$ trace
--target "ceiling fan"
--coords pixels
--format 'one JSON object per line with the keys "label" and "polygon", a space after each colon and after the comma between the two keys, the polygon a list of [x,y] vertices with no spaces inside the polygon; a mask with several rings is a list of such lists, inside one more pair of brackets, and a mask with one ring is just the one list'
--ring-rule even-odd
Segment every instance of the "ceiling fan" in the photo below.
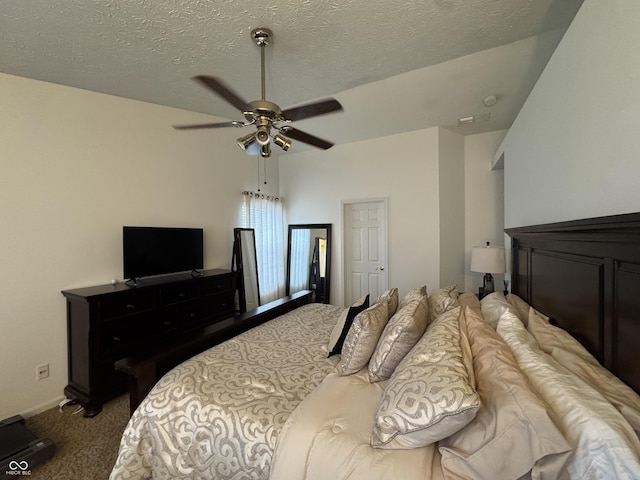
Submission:
{"label": "ceiling fan", "polygon": [[273,33],[268,28],[256,28],[251,33],[251,37],[261,49],[261,99],[247,102],[226,85],[218,78],[206,75],[199,75],[192,78],[237,108],[243,113],[246,121],[232,121],[215,123],[173,126],[177,130],[196,129],[255,126],[257,130],[236,140],[238,145],[250,154],[259,154],[266,159],[271,156],[271,141],[286,152],[290,148],[292,139],[323,149],[329,149],[333,143],[297,129],[289,125],[291,122],[343,110],[342,106],[336,99],[330,98],[286,109],[282,109],[276,104],[265,99],[265,48],[273,39]]}

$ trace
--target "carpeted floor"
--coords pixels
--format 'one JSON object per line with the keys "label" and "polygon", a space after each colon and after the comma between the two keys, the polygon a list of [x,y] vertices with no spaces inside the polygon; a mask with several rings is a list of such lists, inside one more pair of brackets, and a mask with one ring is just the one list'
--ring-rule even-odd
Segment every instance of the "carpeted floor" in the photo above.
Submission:
{"label": "carpeted floor", "polygon": [[115,462],[118,451],[120,438],[129,418],[129,402],[128,393],[104,404],[102,413],[92,418],[84,418],[82,413],[73,414],[78,407],[74,405],[64,407],[63,413],[56,407],[35,416],[26,419],[26,425],[36,436],[49,438],[55,443],[56,451],[53,457],[45,463],[32,469],[31,479],[38,480],[60,479],[81,480],[107,480]]}

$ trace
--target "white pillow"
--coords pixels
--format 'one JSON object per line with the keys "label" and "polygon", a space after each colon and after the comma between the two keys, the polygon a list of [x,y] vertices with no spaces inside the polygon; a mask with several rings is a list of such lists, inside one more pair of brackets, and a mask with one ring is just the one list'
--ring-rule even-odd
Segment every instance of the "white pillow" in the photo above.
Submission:
{"label": "white pillow", "polygon": [[520,366],[542,398],[550,405],[557,420],[557,425],[574,449],[574,455],[569,461],[568,468],[571,478],[581,479],[633,479],[640,478],[640,441],[629,424],[615,408],[601,395],[540,349],[536,341],[524,327],[519,318],[510,312],[505,312],[499,319],[497,330],[511,348]]}
{"label": "white pillow", "polygon": [[481,299],[481,305],[482,315],[486,322],[495,329],[499,319],[504,312],[508,311],[515,315],[523,324],[527,321],[520,318],[516,309],[506,298],[501,292],[494,292]]}

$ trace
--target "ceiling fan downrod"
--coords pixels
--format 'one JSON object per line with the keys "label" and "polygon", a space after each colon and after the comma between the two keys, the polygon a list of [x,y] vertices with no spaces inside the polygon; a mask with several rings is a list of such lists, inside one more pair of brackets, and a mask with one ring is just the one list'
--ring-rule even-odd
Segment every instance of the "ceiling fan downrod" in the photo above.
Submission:
{"label": "ceiling fan downrod", "polygon": [[266,100],[265,74],[265,48],[273,38],[273,35],[271,30],[264,28],[256,28],[251,32],[251,36],[260,48],[261,54],[261,98],[263,101]]}

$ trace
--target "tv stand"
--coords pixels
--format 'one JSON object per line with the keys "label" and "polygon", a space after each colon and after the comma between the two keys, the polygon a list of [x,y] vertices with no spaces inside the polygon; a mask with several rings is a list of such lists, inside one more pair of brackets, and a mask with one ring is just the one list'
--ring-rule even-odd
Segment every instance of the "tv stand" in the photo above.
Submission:
{"label": "tv stand", "polygon": [[67,306],[68,352],[68,383],[63,393],[84,407],[86,417],[99,414],[104,402],[126,391],[127,387],[127,376],[115,370],[114,363],[119,359],[133,355],[156,345],[178,343],[184,338],[209,326],[233,317],[236,274],[228,270],[203,270],[197,277],[188,272],[176,275],[149,278],[132,286],[125,283],[111,284],[63,291]]}

